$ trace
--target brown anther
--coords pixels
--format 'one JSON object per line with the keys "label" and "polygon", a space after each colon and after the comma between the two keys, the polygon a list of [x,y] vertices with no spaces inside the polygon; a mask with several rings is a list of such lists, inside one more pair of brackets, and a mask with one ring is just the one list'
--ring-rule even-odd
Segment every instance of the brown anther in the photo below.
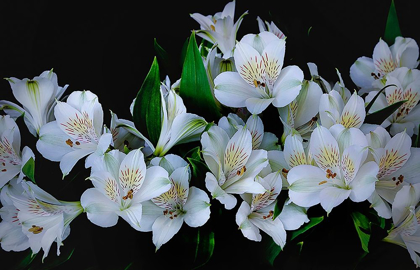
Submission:
{"label": "brown anther", "polygon": [[319,118],[315,116],[313,117],[312,117],[311,121],[316,122],[318,119]]}
{"label": "brown anther", "polygon": [[78,141],[75,142],[76,145],[80,145],[80,142]]}
{"label": "brown anther", "polygon": [[127,200],[128,198],[133,199],[133,189],[130,189],[127,194],[127,195],[122,197],[123,200]]}
{"label": "brown anther", "polygon": [[38,234],[42,232],[43,231],[43,227],[35,226],[37,225],[31,225],[33,226],[29,229],[28,230],[28,231],[33,233],[34,234]]}
{"label": "brown anther", "polygon": [[239,170],[237,172],[238,177],[239,176],[243,175],[246,171],[246,167],[244,166]]}
{"label": "brown anther", "polygon": [[329,182],[325,180],[320,182],[319,181],[319,185],[321,185],[326,183]]}
{"label": "brown anther", "polygon": [[73,147],[73,141],[69,139],[67,139],[66,142],[66,144],[70,146],[71,147]]}
{"label": "brown anther", "polygon": [[7,169],[3,169],[0,171],[5,172],[7,171]]}

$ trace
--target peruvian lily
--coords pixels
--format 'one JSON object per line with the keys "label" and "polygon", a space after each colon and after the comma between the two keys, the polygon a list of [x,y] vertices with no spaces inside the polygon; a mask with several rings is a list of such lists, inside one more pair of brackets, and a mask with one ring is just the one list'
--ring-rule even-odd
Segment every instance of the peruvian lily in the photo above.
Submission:
{"label": "peruvian lily", "polygon": [[241,195],[244,201],[241,204],[236,215],[236,222],[245,237],[254,241],[261,241],[262,239],[260,232],[261,229],[270,236],[276,244],[283,248],[286,242],[286,230],[293,230],[298,228],[304,223],[309,221],[305,212],[297,206],[289,202],[286,202],[279,216],[274,217],[274,209],[277,202],[277,198],[282,190],[282,181],[279,172],[274,172],[262,177],[256,176],[256,181],[260,183],[266,190],[263,194],[254,194],[246,193]]}
{"label": "peruvian lily", "polygon": [[[116,126],[125,128],[130,132],[144,140],[153,153],[154,156],[164,156],[170,149],[176,145],[200,140],[201,135],[208,123],[204,118],[192,113],[188,113],[181,97],[176,92],[174,88],[179,82],[179,81],[170,87],[170,82],[167,76],[165,83],[161,85],[162,115],[161,130],[158,142],[155,146],[142,134],[136,128],[133,124],[119,122],[121,123]],[[133,100],[131,108],[133,107],[135,100]],[[133,114],[133,110],[131,109],[131,114]]]}
{"label": "peruvian lily", "polygon": [[[391,218],[391,208],[390,206],[394,201],[396,194],[403,186],[417,182],[419,172],[418,163],[420,152],[418,148],[411,147],[412,140],[407,134],[406,132],[400,132],[387,141],[381,142],[386,144],[382,147],[373,148],[372,153],[375,160],[379,167],[378,176],[377,174],[378,182],[376,182],[375,190],[371,197],[368,199],[372,206],[382,218]],[[378,131],[370,133],[372,137],[379,139],[380,135]]]}
{"label": "peruvian lily", "polygon": [[309,144],[309,150],[317,166],[309,165],[299,165],[294,167],[288,172],[287,177],[289,184],[289,196],[292,202],[303,207],[310,207],[319,203],[329,215],[332,209],[340,204],[348,198],[355,202],[360,202],[369,198],[374,190],[379,168],[375,161],[364,162],[367,156],[367,147],[363,147],[367,142],[349,145],[342,152],[337,141],[328,129],[322,126],[318,126],[312,133]]}
{"label": "peruvian lily", "polygon": [[81,204],[87,214],[88,219],[96,225],[103,227],[110,227],[116,225],[120,216],[135,229],[140,231],[140,223],[142,215],[142,203],[163,193],[169,190],[171,183],[168,178],[168,172],[159,166],[153,166],[146,169],[146,165],[144,160],[144,156],[140,149],[129,151],[127,155],[116,150],[112,150],[106,154],[103,160],[97,160],[92,167],[92,171],[88,179],[91,180],[94,187],[86,190],[81,197]]}
{"label": "peruvian lily", "polygon": [[25,250],[30,247],[28,238],[22,230],[22,225],[19,221],[18,216],[19,210],[14,206],[9,194],[15,197],[22,196],[24,190],[21,183],[18,183],[17,178],[14,178],[7,183],[1,190],[0,199],[2,206],[0,209],[0,216],[2,220],[0,223],[0,243],[3,250],[8,251],[13,251],[17,252]]}
{"label": "peruvian lily", "polygon": [[315,82],[320,86],[324,93],[330,93],[332,89],[333,90],[337,91],[340,95],[345,103],[347,103],[348,99],[350,98],[351,94],[350,90],[346,87],[342,78],[341,74],[337,68],[336,71],[339,80],[333,84],[331,84],[324,79],[324,78],[320,76],[318,72],[318,68],[316,64],[308,61],[307,65],[309,69],[311,76],[311,81]]}
{"label": "peruvian lily", "polygon": [[210,200],[206,192],[189,184],[191,175],[190,169],[188,163],[179,156],[171,154],[161,158],[159,157],[151,160],[151,165],[161,166],[168,171],[171,184],[170,189],[166,192],[143,203],[143,215],[140,224],[141,231],[152,231],[153,235],[152,239],[157,251],[161,246],[169,241],[181,228],[184,222],[191,227],[199,227],[204,225],[210,217]]}
{"label": "peruvian lily", "polygon": [[[420,123],[420,107],[417,106],[420,100],[420,71],[416,69],[410,69],[402,66],[401,68],[397,68],[382,78],[381,83],[378,87],[382,87],[387,86],[384,91],[384,94],[380,94],[374,103],[369,112],[374,112],[382,109],[397,102],[405,101],[401,106],[386,119],[384,121],[381,125],[385,128],[389,128],[391,135],[394,135],[405,130],[410,137],[414,134],[418,134],[418,127]],[[368,93],[365,99],[366,102],[369,102],[375,97],[379,90],[373,90]]]}
{"label": "peruvian lily", "polygon": [[358,58],[352,65],[350,68],[350,77],[355,84],[360,88],[359,93],[362,94],[367,93],[372,90],[376,80],[380,80],[387,74],[400,67],[406,67],[410,69],[416,68],[419,64],[418,60],[419,56],[419,48],[415,40],[411,38],[406,38],[399,36],[395,39],[394,44],[390,46],[381,38],[374,48],[372,58],[363,56]]}
{"label": "peruvian lily", "polygon": [[271,150],[277,150],[281,147],[278,144],[278,139],[274,133],[264,131],[264,125],[262,119],[257,115],[250,115],[245,123],[237,114],[229,113],[228,116],[224,116],[219,119],[218,126],[225,130],[231,138],[237,131],[243,127],[245,127],[250,131],[252,138],[252,150],[258,149]]}
{"label": "peruvian lily", "polygon": [[330,92],[322,95],[319,104],[319,114],[322,126],[329,128],[336,124],[341,124],[345,128],[360,128],[362,125],[366,116],[365,106],[363,98],[359,96],[356,90],[345,104],[340,94],[335,90],[331,90]]}
{"label": "peruvian lily", "polygon": [[241,194],[246,192],[259,194],[264,192],[264,188],[258,183],[254,181],[255,176],[268,164],[267,157],[267,151],[262,149],[252,150],[252,135],[246,127],[241,128],[231,137],[220,127],[214,125],[207,131],[203,133],[201,140],[203,158],[210,170],[206,175],[205,181],[206,187],[214,198],[224,205],[226,209],[231,209],[236,205],[237,200],[233,194]]}
{"label": "peruvian lily", "polygon": [[288,105],[284,107],[278,108],[279,116],[284,128],[282,136],[282,143],[284,143],[284,139],[294,130],[298,132],[301,136],[307,140],[309,139],[310,135],[318,120],[319,104],[322,94],[322,90],[318,84],[313,81],[304,80],[298,96]]}
{"label": "peruvian lily", "polygon": [[55,101],[61,98],[68,86],[67,84],[63,87],[58,86],[58,79],[56,74],[51,70],[46,70],[38,76],[31,79],[26,78],[20,79],[13,77],[7,79],[9,82],[15,98],[22,106],[22,107],[10,101],[0,100],[0,108],[13,117],[16,118],[23,114],[24,116],[24,121],[30,132],[33,136],[38,137],[40,128],[47,123],[54,120],[53,110],[54,112]]}
{"label": "peruvian lily", "polygon": [[18,181],[21,181],[25,175],[22,171],[22,169],[27,162],[31,159],[35,159],[35,156],[32,150],[26,145],[22,150],[22,152],[20,148],[21,144],[21,137],[20,133],[19,128],[14,119],[13,119],[8,115],[1,115],[0,118],[0,189],[9,181],[16,176]]}
{"label": "peruvian lily", "polygon": [[10,198],[17,210],[17,217],[16,221],[22,226],[22,232],[28,237],[29,245],[35,255],[42,249],[44,252],[42,260],[47,256],[53,242],[57,242],[57,256],[59,256],[61,243],[70,234],[70,222],[84,211],[79,202],[70,202],[58,200],[31,182],[27,181],[21,181],[25,191],[20,196],[14,193],[9,194]]}
{"label": "peruvian lily", "polygon": [[48,123],[42,127],[39,133],[39,138],[36,144],[37,150],[48,160],[60,162],[60,168],[63,174],[63,178],[68,174],[79,160],[88,155],[85,161],[85,168],[91,167],[95,159],[102,156],[113,142],[112,133],[103,133],[103,114],[102,107],[96,95],[88,90],[83,91],[74,91],[68,97],[66,102],[57,101],[55,108],[55,116],[56,120]]}
{"label": "peruvian lily", "polygon": [[286,37],[282,31],[274,24],[274,22],[269,23],[268,21],[264,21],[258,16],[257,15],[257,20],[260,33],[261,32],[267,31],[272,33],[276,35],[279,39],[286,39]]}
{"label": "peruvian lily", "polygon": [[383,240],[383,241],[397,245],[407,249],[416,267],[419,267],[420,263],[420,258],[418,254],[420,251],[420,246],[419,242],[420,236],[420,207],[417,206],[420,200],[420,184],[416,184],[412,185],[406,185],[396,194],[394,202],[392,205],[392,216],[393,226],[390,230],[388,235]]}
{"label": "peruvian lily", "polygon": [[216,99],[225,106],[236,108],[246,107],[251,114],[261,114],[271,103],[276,107],[283,107],[289,104],[296,98],[300,91],[303,79],[303,71],[297,66],[293,65],[283,68],[285,52],[285,40],[279,38],[271,32],[263,32],[259,34],[247,34],[236,45],[234,52],[234,61],[238,72],[231,72],[227,71],[220,74],[214,79],[215,87],[214,91]]}
{"label": "peruvian lily", "polygon": [[236,35],[244,16],[248,14],[247,11],[242,14],[238,20],[234,24],[235,6],[235,0],[230,2],[225,6],[223,11],[219,12],[212,16],[211,15],[205,16],[198,13],[194,13],[190,15],[192,18],[200,24],[200,30],[196,30],[197,35],[217,46],[223,54],[223,58],[227,59],[231,57],[235,46],[236,40]]}

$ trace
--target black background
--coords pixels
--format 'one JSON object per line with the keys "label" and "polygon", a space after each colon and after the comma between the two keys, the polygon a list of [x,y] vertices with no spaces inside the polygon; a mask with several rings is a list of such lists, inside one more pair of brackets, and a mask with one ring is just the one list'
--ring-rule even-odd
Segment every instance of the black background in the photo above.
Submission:
{"label": "black background", "polygon": [[[212,15],[222,10],[228,1],[149,1],[145,5],[132,2],[78,1],[21,1],[3,0],[0,5],[0,77],[32,78],[51,68],[58,74],[59,85],[70,84],[66,94],[78,90],[90,90],[97,94],[104,110],[105,124],[109,124],[108,110],[112,110],[121,118],[130,119],[129,106],[141,85],[156,54],[153,47],[154,38],[171,56],[171,68],[160,72],[162,76],[169,75],[173,83],[181,75],[180,56],[181,49],[193,29],[198,29],[200,25],[188,15],[195,12],[205,15]],[[337,79],[335,68],[340,71],[347,87],[351,90],[356,89],[349,77],[349,67],[360,56],[372,56],[374,46],[383,35],[390,4],[390,0],[358,1],[252,1],[236,0],[235,21],[243,12],[248,11],[238,32],[237,39],[248,33],[258,33],[257,16],[268,21],[274,21],[287,37],[285,65],[295,64],[300,66],[309,80],[306,62],[313,62],[317,64],[321,76],[334,83]],[[71,224],[72,232],[62,248],[63,253],[76,246],[72,259],[64,264],[63,269],[121,269],[137,259],[134,269],[149,269],[164,262],[174,267],[187,260],[189,255],[182,255],[183,246],[171,241],[155,254],[150,234],[134,234],[129,226],[121,220],[114,228],[103,229],[91,224],[83,213]],[[320,227],[319,236],[306,240],[307,246],[318,251],[310,254],[306,253],[298,260],[295,252],[285,250],[274,266],[278,269],[349,269],[361,249],[353,229],[343,221],[329,221],[331,226],[343,226],[347,238],[339,239],[329,234],[328,227]],[[36,174],[37,184],[60,200],[79,200],[82,192],[91,185],[83,180],[87,175],[81,164],[63,181],[57,164],[43,161],[37,152]],[[210,265],[221,270],[225,266],[253,265],[253,249],[259,247],[242,237],[236,227],[233,216],[229,216],[225,225],[211,223],[229,236],[236,235],[239,242],[233,244],[219,236],[214,257]],[[357,269],[376,269],[375,265],[384,269],[412,269],[414,265],[405,249],[390,244],[374,249]],[[395,0],[402,35],[420,41],[418,13],[420,5],[418,1]],[[7,253],[1,250],[1,264],[11,265],[20,260],[25,253]],[[0,98],[15,102],[8,81],[0,80]],[[29,145],[36,153],[35,138],[28,136],[26,127],[21,121],[22,145]],[[45,263],[56,260],[54,244]]]}

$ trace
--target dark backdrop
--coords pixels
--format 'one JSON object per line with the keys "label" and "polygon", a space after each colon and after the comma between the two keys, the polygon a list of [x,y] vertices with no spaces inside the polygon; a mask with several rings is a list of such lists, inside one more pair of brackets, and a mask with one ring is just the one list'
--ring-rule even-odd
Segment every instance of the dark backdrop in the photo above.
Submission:
{"label": "dark backdrop", "polygon": [[[207,15],[222,11],[227,1],[149,1],[144,5],[128,1],[37,1],[3,0],[0,5],[0,78],[14,77],[21,78],[31,78],[52,67],[58,75],[59,85],[70,84],[66,94],[76,90],[90,90],[98,95],[105,112],[105,124],[109,124],[108,110],[114,111],[121,118],[130,119],[129,106],[141,85],[155,56],[153,45],[154,38],[171,56],[171,67],[167,72],[173,82],[180,77],[181,71],[179,55],[184,42],[199,25],[188,15],[195,12]],[[330,81],[337,81],[335,68],[339,69],[347,86],[351,91],[355,87],[349,77],[349,67],[360,56],[372,56],[373,49],[384,32],[390,0],[324,1],[320,0],[308,1],[254,1],[236,0],[235,21],[244,12],[248,10],[238,33],[238,40],[245,34],[258,32],[256,17],[275,22],[287,37],[285,64],[297,64],[307,73],[306,62],[317,63],[321,76]],[[127,265],[135,258],[153,258],[162,261],[166,258],[155,256],[150,234],[134,238],[129,226],[121,221],[115,228],[104,229],[96,227],[82,215],[71,224],[72,232],[62,248],[63,252],[72,247],[76,247],[73,257],[66,265],[83,269],[100,265],[104,268],[117,269],[115,265],[122,265],[121,261],[126,261]],[[36,178],[40,186],[61,200],[79,200],[81,192],[90,186],[89,182],[83,180],[87,171],[80,174],[73,172],[70,179],[61,180],[58,164],[42,161],[38,154],[36,166]],[[420,41],[418,14],[418,1],[395,0],[402,35]],[[15,101],[7,81],[0,80],[0,99]],[[23,255],[19,253],[7,253],[1,250],[1,261],[10,265],[21,259]],[[389,248],[409,267],[413,266],[406,250],[395,246]],[[27,135],[26,126],[21,125],[22,145],[28,145],[35,151],[35,139]],[[337,252],[342,259],[347,256],[339,252],[347,243],[335,243],[337,249],[333,247],[325,253]],[[225,231],[239,233],[232,219]],[[229,260],[229,255],[215,252],[217,260]],[[46,261],[52,261],[56,257],[54,244]],[[226,252],[238,249],[238,245],[232,245]],[[308,256],[307,261],[313,263],[315,258]],[[327,254],[318,261],[329,260]],[[244,256],[252,256],[252,252],[246,251]],[[140,246],[146,247],[139,253]]]}

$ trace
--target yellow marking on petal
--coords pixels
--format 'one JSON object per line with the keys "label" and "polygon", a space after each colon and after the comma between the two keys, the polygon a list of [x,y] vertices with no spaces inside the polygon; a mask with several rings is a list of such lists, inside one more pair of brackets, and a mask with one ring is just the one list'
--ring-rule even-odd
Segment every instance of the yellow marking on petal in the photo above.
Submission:
{"label": "yellow marking on petal", "polygon": [[216,31],[216,30],[214,25],[210,25],[210,27],[212,31]]}
{"label": "yellow marking on petal", "polygon": [[351,114],[347,111],[346,111],[342,114],[340,123],[346,128],[356,127],[357,126],[361,124],[361,120],[359,116],[355,114]]}
{"label": "yellow marking on petal", "polygon": [[382,59],[382,58],[380,59],[375,61],[375,64],[374,62],[376,69],[382,74],[380,75],[384,75],[391,72],[397,68],[397,65],[391,58],[387,59]]}
{"label": "yellow marking on petal", "polygon": [[344,155],[342,159],[342,170],[344,174],[344,178],[348,184],[354,177],[355,173],[355,169],[354,162],[350,159],[348,155]]}
{"label": "yellow marking on petal", "polygon": [[339,161],[339,156],[338,149],[330,145],[327,145],[322,148],[319,149],[320,153],[314,156],[318,158],[317,163],[322,169],[325,169],[331,167],[333,168],[337,166]]}
{"label": "yellow marking on petal", "polygon": [[404,163],[407,159],[407,157],[406,159],[407,153],[400,155],[400,153],[396,150],[392,149],[390,150],[386,150],[385,155],[380,159],[379,166],[380,169],[378,175],[378,179],[382,178],[383,176],[388,175],[396,171],[400,168],[401,168]]}

